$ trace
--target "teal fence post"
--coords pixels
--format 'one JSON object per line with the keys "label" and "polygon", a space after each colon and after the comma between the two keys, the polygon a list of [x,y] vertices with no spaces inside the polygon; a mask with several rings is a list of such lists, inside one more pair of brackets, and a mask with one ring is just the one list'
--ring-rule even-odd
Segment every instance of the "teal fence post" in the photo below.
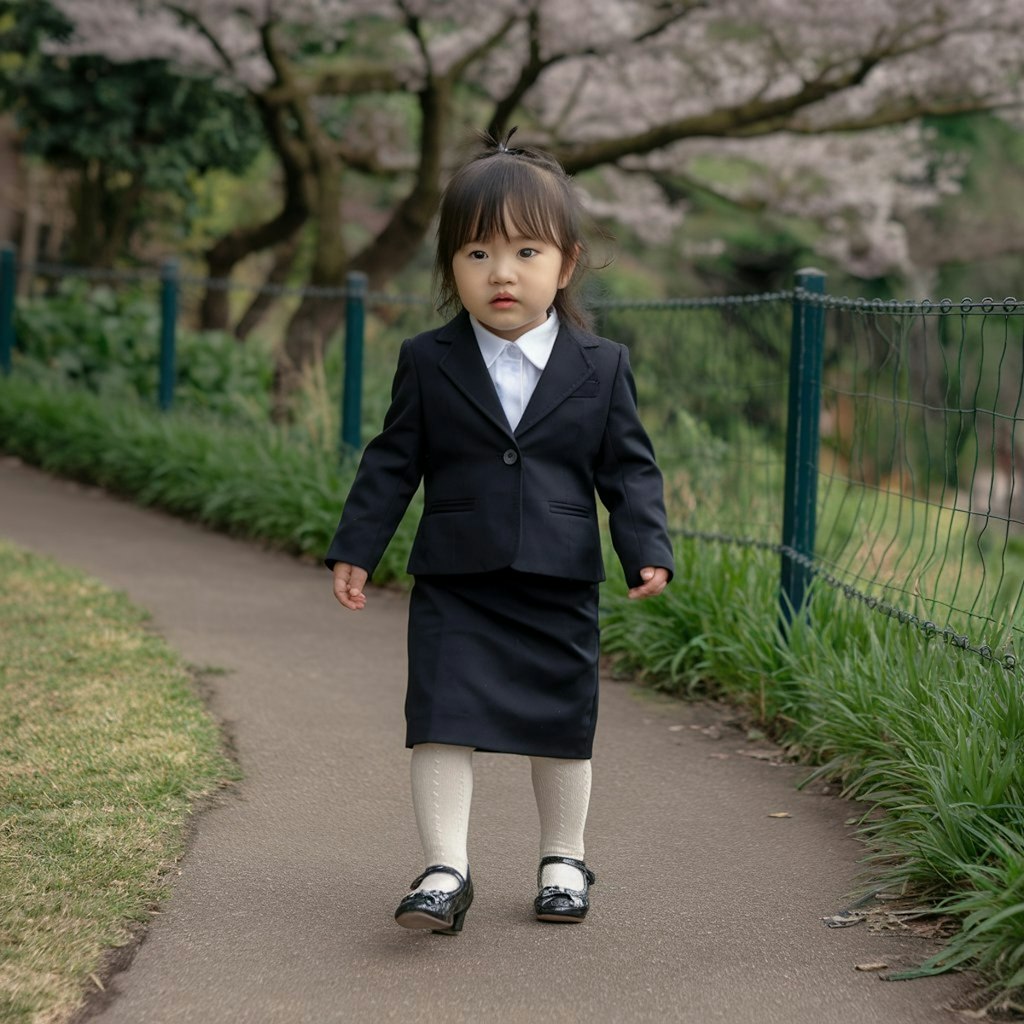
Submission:
{"label": "teal fence post", "polygon": [[805,294],[824,294],[825,274],[819,270],[807,267],[796,274],[796,293],[793,299],[785,473],[782,544],[784,549],[781,568],[780,604],[783,624],[789,626],[795,612],[801,609],[811,577],[810,567],[794,559],[790,551],[809,559],[814,557],[824,334],[824,311],[823,306],[805,301]]}
{"label": "teal fence post", "polygon": [[161,268],[161,322],[158,397],[160,410],[169,410],[173,403],[176,368],[175,363],[176,329],[179,283],[177,262],[172,259],[164,262]]}
{"label": "teal fence post", "polygon": [[16,285],[16,252],[13,245],[5,244],[0,249],[0,370],[6,377],[11,371],[12,350],[14,346],[14,329],[13,320]]}
{"label": "teal fence post", "polygon": [[357,271],[351,271],[346,276],[346,301],[344,375],[341,417],[341,453],[343,457],[359,450],[361,446],[361,410],[365,324],[365,305],[368,283],[367,274]]}

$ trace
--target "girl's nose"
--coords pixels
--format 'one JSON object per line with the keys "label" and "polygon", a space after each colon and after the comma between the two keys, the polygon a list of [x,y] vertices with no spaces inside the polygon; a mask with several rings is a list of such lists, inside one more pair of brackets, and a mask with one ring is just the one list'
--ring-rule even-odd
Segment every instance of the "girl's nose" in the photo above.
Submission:
{"label": "girl's nose", "polygon": [[497,284],[504,283],[508,283],[514,280],[515,276],[514,266],[510,260],[500,258],[491,260],[490,275],[491,282]]}

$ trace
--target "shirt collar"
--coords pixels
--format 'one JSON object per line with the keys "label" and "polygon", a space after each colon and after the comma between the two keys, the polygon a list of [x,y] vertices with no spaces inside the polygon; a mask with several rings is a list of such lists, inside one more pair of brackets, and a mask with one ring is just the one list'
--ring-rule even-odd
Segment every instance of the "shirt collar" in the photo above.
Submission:
{"label": "shirt collar", "polygon": [[[545,322],[521,336],[515,343],[526,359],[539,370],[544,369],[550,357],[559,329],[559,318],[552,308]],[[489,369],[497,359],[508,342],[492,333],[474,317],[470,314],[470,320],[485,364]]]}

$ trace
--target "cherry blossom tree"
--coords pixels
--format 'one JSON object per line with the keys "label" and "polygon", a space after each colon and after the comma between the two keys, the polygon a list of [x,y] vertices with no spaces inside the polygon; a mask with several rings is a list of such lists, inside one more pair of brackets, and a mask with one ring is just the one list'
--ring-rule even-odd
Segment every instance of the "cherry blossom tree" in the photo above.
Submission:
{"label": "cherry blossom tree", "polygon": [[[930,167],[919,119],[980,110],[1017,110],[1022,99],[1019,0],[707,0],[147,0],[112,5],[102,0],[58,0],[78,29],[68,52],[98,52],[122,61],[161,56],[248,94],[280,165],[281,204],[260,223],[240,226],[214,243],[206,254],[211,276],[226,276],[246,254],[285,243],[307,224],[315,235],[310,284],[338,285],[348,269],[364,270],[377,288],[409,261],[428,232],[446,172],[465,149],[473,127],[499,134],[518,123],[521,141],[551,148],[572,174],[602,177],[594,212],[620,214],[636,228],[664,232],[684,207],[666,202],[664,184],[671,177],[677,192],[709,147],[760,168],[745,191],[704,179],[698,185],[747,202],[798,205],[823,219],[830,254],[865,274],[906,261],[907,249],[892,215],[904,203],[927,203],[955,185],[955,169]],[[282,346],[278,372],[279,407],[340,322],[340,306],[308,296],[295,311]],[[394,199],[379,222],[354,242],[341,213],[354,180],[366,173],[390,184]],[[223,292],[210,292],[203,307],[207,324],[223,324],[228,316]]]}

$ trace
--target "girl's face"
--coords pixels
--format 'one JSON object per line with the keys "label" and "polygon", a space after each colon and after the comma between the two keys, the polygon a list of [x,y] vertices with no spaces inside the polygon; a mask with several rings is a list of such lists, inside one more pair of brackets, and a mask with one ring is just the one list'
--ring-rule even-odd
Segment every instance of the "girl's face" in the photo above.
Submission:
{"label": "girl's face", "polygon": [[559,289],[568,285],[574,267],[553,242],[527,237],[515,229],[510,229],[508,240],[500,233],[488,239],[469,242],[456,251],[452,265],[456,285],[463,307],[496,336],[511,342],[543,323]]}

